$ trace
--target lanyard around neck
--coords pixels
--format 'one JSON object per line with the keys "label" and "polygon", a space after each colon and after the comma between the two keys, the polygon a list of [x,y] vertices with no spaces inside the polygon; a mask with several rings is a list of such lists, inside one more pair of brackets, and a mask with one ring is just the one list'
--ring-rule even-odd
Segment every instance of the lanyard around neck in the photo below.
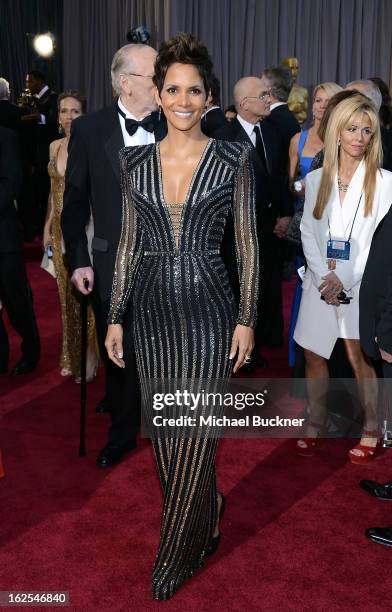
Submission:
{"label": "lanyard around neck", "polygon": [[[353,220],[351,227],[350,233],[348,238],[347,242],[350,242],[356,218],[360,205],[362,199],[363,193],[361,193],[357,206]],[[328,217],[327,216],[328,220],[329,240],[331,241],[332,240],[330,227],[329,216]]]}

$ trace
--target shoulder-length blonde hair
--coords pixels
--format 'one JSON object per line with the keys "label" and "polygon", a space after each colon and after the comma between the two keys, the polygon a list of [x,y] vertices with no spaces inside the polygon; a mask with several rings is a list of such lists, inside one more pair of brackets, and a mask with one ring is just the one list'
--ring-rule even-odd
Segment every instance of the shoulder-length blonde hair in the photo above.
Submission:
{"label": "shoulder-length blonde hair", "polygon": [[338,171],[340,133],[354,120],[354,116],[365,113],[368,117],[371,125],[372,135],[364,155],[366,167],[364,179],[365,211],[365,216],[371,215],[376,184],[376,176],[382,162],[382,152],[380,128],[378,114],[371,101],[366,99],[363,95],[358,94],[340,102],[332,112],[326,129],[324,157],[322,176],[313,213],[314,218],[321,219],[330,196],[334,179]]}
{"label": "shoulder-length blonde hair", "polygon": [[324,82],[326,83],[321,83],[315,86],[315,87],[313,91],[313,103],[315,99],[317,94],[317,92],[321,89],[322,89],[328,97],[329,100],[333,95],[343,90],[341,86],[334,82]]}

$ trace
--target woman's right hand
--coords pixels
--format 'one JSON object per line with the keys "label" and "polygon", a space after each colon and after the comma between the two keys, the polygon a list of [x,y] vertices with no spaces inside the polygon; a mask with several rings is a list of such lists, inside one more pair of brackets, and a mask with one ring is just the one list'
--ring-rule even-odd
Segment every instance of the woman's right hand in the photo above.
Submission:
{"label": "woman's right hand", "polygon": [[121,324],[109,324],[105,341],[105,346],[109,357],[117,366],[121,368],[125,368],[125,363],[123,359],[123,328]]}

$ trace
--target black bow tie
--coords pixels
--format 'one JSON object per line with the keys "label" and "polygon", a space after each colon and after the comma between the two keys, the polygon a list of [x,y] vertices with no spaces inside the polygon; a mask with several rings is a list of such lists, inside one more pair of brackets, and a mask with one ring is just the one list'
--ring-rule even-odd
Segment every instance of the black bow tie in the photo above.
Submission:
{"label": "black bow tie", "polygon": [[120,115],[124,118],[125,122],[125,127],[127,131],[130,136],[134,135],[139,127],[141,127],[145,130],[152,133],[155,128],[155,123],[152,115],[148,115],[148,116],[139,121],[126,117],[125,113],[120,109],[117,104],[117,109]]}

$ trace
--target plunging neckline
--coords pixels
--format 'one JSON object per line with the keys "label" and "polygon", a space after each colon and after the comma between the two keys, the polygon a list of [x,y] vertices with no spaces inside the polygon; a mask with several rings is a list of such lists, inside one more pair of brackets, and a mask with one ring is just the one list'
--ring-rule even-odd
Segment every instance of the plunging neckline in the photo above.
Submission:
{"label": "plunging neckline", "polygon": [[51,160],[57,173],[60,178],[64,179],[65,177],[65,173],[63,174],[59,171],[58,164],[58,157],[59,151],[62,145],[62,143],[60,143],[60,144],[57,148],[55,155]]}
{"label": "plunging neckline", "polygon": [[[160,198],[166,213],[169,219],[173,241],[177,251],[179,250],[183,223],[184,213],[190,197],[196,177],[213,140],[212,138],[209,138],[200,158],[193,172],[188,188],[186,192],[186,196],[182,205],[178,231],[178,242],[177,242],[170,212],[170,203],[167,202],[164,194],[162,164],[160,150],[160,142],[156,143],[157,161],[158,165]],[[181,206],[181,203],[174,203],[173,201],[172,206]]]}

